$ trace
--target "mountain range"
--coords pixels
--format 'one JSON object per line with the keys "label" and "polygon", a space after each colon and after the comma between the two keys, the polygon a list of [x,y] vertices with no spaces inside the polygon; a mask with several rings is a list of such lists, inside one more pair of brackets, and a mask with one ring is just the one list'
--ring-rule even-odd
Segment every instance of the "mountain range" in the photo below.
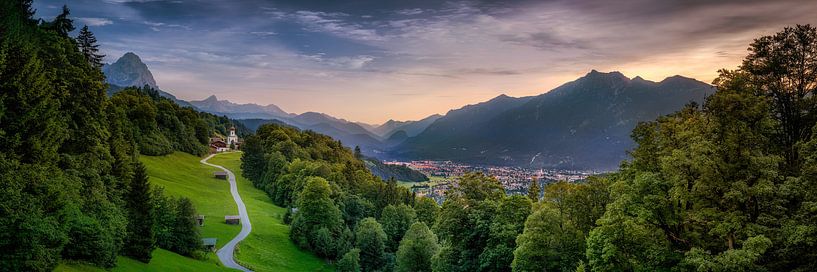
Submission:
{"label": "mountain range", "polygon": [[[252,130],[266,123],[280,123],[325,134],[339,140],[349,147],[360,146],[365,155],[385,159],[416,160],[449,160],[475,164],[554,168],[607,170],[616,168],[634,145],[629,136],[635,125],[678,110],[690,102],[702,103],[706,96],[714,92],[714,87],[690,78],[675,76],[656,82],[637,77],[631,79],[618,72],[603,73],[594,70],[582,77],[537,96],[511,97],[503,94],[487,101],[452,110],[443,115],[434,115],[415,121],[399,121],[393,120],[377,125],[355,122],[317,112],[289,113],[274,105],[240,104],[220,99],[212,95],[203,100],[189,102],[177,99],[172,94],[160,91],[162,95],[177,101],[180,105],[193,107],[199,110],[237,119]],[[147,66],[133,53],[128,53],[112,64],[106,65],[103,69],[113,89],[123,86],[138,86],[147,85],[158,88]]]}
{"label": "mountain range", "polygon": [[393,157],[411,159],[452,160],[479,164],[604,170],[615,169],[621,161],[627,159],[626,151],[635,146],[629,135],[638,122],[647,121],[678,110],[691,101],[701,104],[706,96],[714,92],[714,88],[706,83],[679,76],[670,77],[658,82],[649,81],[638,77],[630,79],[618,72],[603,73],[593,70],[585,76],[540,95],[533,97],[514,98],[502,95],[489,101],[450,111],[418,135],[408,139],[391,151]]}

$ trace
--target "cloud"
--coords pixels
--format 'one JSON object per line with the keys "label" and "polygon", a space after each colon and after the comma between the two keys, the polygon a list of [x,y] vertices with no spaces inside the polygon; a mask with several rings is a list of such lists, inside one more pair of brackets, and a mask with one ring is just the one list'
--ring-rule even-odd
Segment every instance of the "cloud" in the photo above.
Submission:
{"label": "cloud", "polygon": [[394,12],[400,15],[409,16],[422,14],[424,11],[423,9],[419,8],[415,8],[411,9],[401,9]]}
{"label": "cloud", "polygon": [[277,35],[277,33],[272,31],[253,31],[248,33],[250,34],[263,37]]}
{"label": "cloud", "polygon": [[82,23],[89,26],[102,26],[109,25],[113,24],[113,21],[109,19],[105,18],[84,17],[79,17],[75,19]]}
{"label": "cloud", "polygon": [[333,57],[326,57],[326,55],[322,53],[318,54],[310,55],[302,55],[303,58],[306,59],[333,67],[336,67],[352,69],[360,69],[372,62],[376,59],[375,57],[366,55],[351,56]]}

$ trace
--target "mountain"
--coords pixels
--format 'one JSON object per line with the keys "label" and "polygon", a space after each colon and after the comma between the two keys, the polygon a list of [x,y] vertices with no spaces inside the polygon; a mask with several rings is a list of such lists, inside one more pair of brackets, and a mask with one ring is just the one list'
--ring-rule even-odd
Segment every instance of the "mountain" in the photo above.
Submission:
{"label": "mountain", "polygon": [[652,120],[659,116],[677,111],[690,101],[701,103],[707,95],[714,92],[714,87],[699,81],[679,76],[670,77],[660,82],[647,81],[639,77],[630,79],[618,72],[603,73],[593,70],[585,76],[539,96],[522,98],[511,98],[503,95],[486,102],[451,111],[430,125],[426,130],[393,149],[392,156],[413,159],[454,160],[472,163],[540,167],[607,170],[616,168],[622,160],[627,159],[626,151],[635,145],[629,135],[638,122]]}
{"label": "mountain", "polygon": [[415,121],[396,121],[391,119],[379,126],[370,129],[372,132],[384,138],[389,138],[391,134],[401,130],[405,132],[409,137],[415,136],[427,128],[431,124],[442,116],[438,114],[434,114],[425,118],[421,120]]}
{"label": "mountain", "polygon": [[[261,118],[247,119],[239,119],[244,125],[253,130],[267,123],[283,123],[304,130],[311,130],[331,137],[342,142],[346,146],[350,148],[357,146],[361,147],[361,151],[367,155],[374,155],[381,151],[383,144],[378,137],[360,125],[356,123],[333,117],[323,113],[311,112],[307,112],[299,115],[288,114],[288,117],[280,117],[280,119],[265,119]],[[235,118],[233,114],[225,113],[228,117]]]}
{"label": "mountain", "polygon": [[197,108],[186,101],[177,98],[173,95],[159,89],[149,69],[134,52],[128,52],[112,64],[105,64],[102,69],[109,87],[107,91],[108,97],[128,87],[134,86],[139,87],[149,86],[157,91],[160,95],[169,99],[181,106],[186,107]]}
{"label": "mountain", "polygon": [[278,119],[291,117],[292,115],[284,111],[277,106],[272,104],[264,106],[253,104],[239,104],[231,102],[227,100],[220,100],[214,95],[212,95],[203,100],[197,101],[189,101],[190,103],[203,111],[221,115],[226,115],[236,119]]}
{"label": "mountain", "polygon": [[112,64],[107,64],[102,67],[103,72],[106,76],[106,81],[110,84],[124,87],[135,86],[140,87],[147,85],[155,89],[158,89],[156,82],[148,68],[135,53],[130,52],[126,53],[115,62]]}

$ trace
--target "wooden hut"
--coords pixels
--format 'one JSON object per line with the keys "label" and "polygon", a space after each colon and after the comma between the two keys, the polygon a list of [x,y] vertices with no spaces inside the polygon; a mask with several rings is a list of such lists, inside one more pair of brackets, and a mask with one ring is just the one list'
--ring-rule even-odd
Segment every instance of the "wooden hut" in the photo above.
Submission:
{"label": "wooden hut", "polygon": [[204,225],[204,220],[205,216],[203,215],[198,215],[196,219],[197,222],[200,227],[203,227]]}
{"label": "wooden hut", "polygon": [[235,225],[240,224],[240,217],[235,215],[229,215],[225,216],[225,222],[228,224]]}
{"label": "wooden hut", "polygon": [[209,251],[215,251],[216,244],[217,242],[217,238],[203,238],[202,241],[202,243],[204,250]]}
{"label": "wooden hut", "polygon": [[216,171],[218,172],[214,172],[214,174],[215,178],[220,179],[224,179],[225,181],[228,177],[228,176],[227,172],[223,171]]}

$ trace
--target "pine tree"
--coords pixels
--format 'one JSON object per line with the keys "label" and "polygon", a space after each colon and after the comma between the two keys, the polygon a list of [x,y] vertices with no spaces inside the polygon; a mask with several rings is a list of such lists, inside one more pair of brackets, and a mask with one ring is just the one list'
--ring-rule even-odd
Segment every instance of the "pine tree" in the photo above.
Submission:
{"label": "pine tree", "polygon": [[537,179],[538,178],[533,177],[528,191],[528,197],[534,202],[538,202],[540,194],[540,190],[539,183]]}
{"label": "pine tree", "polygon": [[151,258],[151,253],[155,247],[155,239],[153,227],[154,223],[150,188],[145,166],[141,163],[137,163],[135,168],[134,175],[130,185],[130,189],[126,196],[128,215],[127,237],[125,241],[124,250],[125,255],[129,256],[144,263],[148,263]]}
{"label": "pine tree", "polygon": [[61,14],[56,17],[49,25],[51,29],[55,31],[59,34],[63,36],[67,36],[69,32],[73,31],[75,28],[73,25],[73,20],[69,19],[70,11],[66,5],[64,5]]}
{"label": "pine tree", "polygon": [[92,32],[90,32],[86,24],[80,31],[79,36],[76,38],[78,46],[80,50],[85,57],[92,66],[97,68],[101,68],[102,64],[102,60],[105,55],[98,54],[98,47],[97,40]]}
{"label": "pine tree", "polygon": [[201,240],[195,216],[196,216],[196,211],[190,199],[186,198],[179,198],[176,210],[176,221],[173,227],[173,235],[176,241],[175,248],[171,249],[173,251],[182,255],[191,256],[194,251],[201,248]]}
{"label": "pine tree", "polygon": [[354,150],[354,154],[355,158],[360,159],[362,159],[362,155],[361,150],[359,146],[355,146]]}

